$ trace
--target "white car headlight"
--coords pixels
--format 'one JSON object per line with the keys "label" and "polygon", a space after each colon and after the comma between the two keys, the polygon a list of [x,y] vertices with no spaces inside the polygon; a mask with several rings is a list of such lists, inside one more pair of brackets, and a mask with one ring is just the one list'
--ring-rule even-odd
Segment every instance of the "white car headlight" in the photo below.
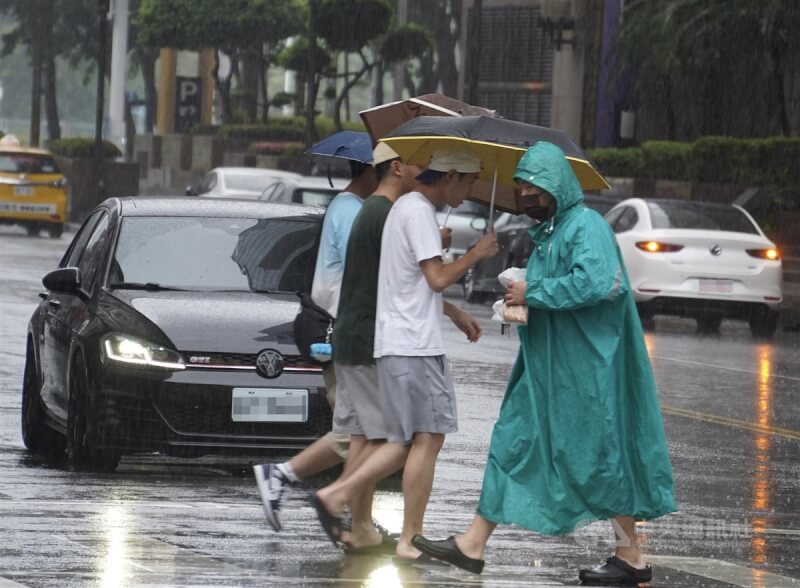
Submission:
{"label": "white car headlight", "polygon": [[102,346],[105,358],[122,363],[171,369],[182,370],[186,367],[182,357],[178,352],[137,338],[119,334],[109,334],[102,341]]}

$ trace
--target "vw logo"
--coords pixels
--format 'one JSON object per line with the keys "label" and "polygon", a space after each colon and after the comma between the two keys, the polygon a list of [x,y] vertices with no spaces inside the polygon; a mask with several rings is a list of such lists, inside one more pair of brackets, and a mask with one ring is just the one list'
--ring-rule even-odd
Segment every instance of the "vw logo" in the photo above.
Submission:
{"label": "vw logo", "polygon": [[717,256],[721,255],[722,251],[722,250],[721,246],[717,245],[713,245],[709,250],[712,255]]}
{"label": "vw logo", "polygon": [[259,354],[256,361],[256,371],[263,377],[272,379],[281,375],[284,368],[284,358],[278,351],[271,349],[267,349]]}

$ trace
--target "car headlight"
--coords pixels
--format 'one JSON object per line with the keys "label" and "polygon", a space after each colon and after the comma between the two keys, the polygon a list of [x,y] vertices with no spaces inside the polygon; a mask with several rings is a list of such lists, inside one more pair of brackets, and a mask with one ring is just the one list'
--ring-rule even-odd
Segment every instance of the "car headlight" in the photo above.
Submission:
{"label": "car headlight", "polygon": [[123,363],[137,365],[179,370],[185,369],[185,364],[181,355],[176,351],[136,338],[119,334],[111,334],[103,338],[102,345],[105,357],[111,360]]}

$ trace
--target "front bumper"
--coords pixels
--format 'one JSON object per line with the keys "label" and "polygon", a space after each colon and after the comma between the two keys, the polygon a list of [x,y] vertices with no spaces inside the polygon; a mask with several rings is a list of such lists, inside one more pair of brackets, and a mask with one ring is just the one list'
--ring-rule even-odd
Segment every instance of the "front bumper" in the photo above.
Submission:
{"label": "front bumper", "polygon": [[[208,454],[253,454],[295,451],[305,447],[331,430],[331,410],[327,402],[321,372],[283,374],[275,379],[265,379],[250,371],[218,370],[211,372],[192,369],[170,372],[105,366],[94,399],[96,429],[94,442],[96,446],[126,453],[157,451],[170,455],[193,456]],[[237,387],[250,388],[292,388],[309,390],[308,419],[302,423],[235,422],[231,419],[232,390]]]}

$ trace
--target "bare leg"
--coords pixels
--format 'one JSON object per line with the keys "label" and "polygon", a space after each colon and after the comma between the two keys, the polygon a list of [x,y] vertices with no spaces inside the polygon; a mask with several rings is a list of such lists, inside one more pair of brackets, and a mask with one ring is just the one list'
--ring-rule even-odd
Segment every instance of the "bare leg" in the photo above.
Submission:
{"label": "bare leg", "polygon": [[411,545],[411,540],[415,534],[421,534],[424,516],[426,510],[432,487],[437,457],[444,442],[444,434],[416,433],[405,466],[403,477],[404,511],[404,520],[402,533],[396,550],[398,557],[415,558],[421,553]]}
{"label": "bare leg", "polygon": [[295,456],[289,462],[293,471],[298,478],[303,479],[326,470],[336,465],[340,464],[343,460],[331,447],[326,439],[322,438],[317,440],[311,445]]}
{"label": "bare leg", "polygon": [[620,516],[611,520],[617,539],[617,546],[615,555],[637,569],[642,569],[646,567],[646,563],[639,549],[637,533],[634,518],[629,516]]}
{"label": "bare leg", "polygon": [[[383,540],[380,534],[375,528],[372,521],[372,500],[375,488],[375,484],[367,484],[354,492],[350,505],[352,517],[351,532],[342,532],[342,541],[354,548],[380,544]],[[380,443],[368,441],[363,435],[352,435],[348,456],[344,470],[339,480],[346,480],[378,447]]]}
{"label": "bare leg", "polygon": [[332,484],[318,491],[317,495],[331,514],[340,514],[346,505],[351,503],[354,495],[362,488],[375,483],[393,473],[402,467],[409,453],[409,446],[397,443],[384,443],[378,447],[366,461],[344,480],[338,480]]}
{"label": "bare leg", "polygon": [[470,526],[463,534],[456,537],[456,543],[463,554],[474,559],[483,559],[485,547],[497,524],[485,519],[481,515],[476,515],[473,520]]}

